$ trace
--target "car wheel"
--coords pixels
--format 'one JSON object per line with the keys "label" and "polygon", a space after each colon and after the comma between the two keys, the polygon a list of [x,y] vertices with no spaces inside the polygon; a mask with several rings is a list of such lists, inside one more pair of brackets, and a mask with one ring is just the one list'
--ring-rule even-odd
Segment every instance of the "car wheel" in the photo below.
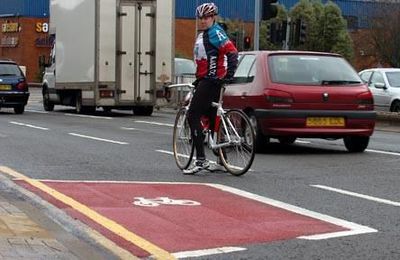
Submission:
{"label": "car wheel", "polygon": [[369,143],[369,137],[359,136],[353,136],[351,137],[346,137],[344,138],[344,142],[346,149],[350,152],[363,152],[367,147]]}
{"label": "car wheel", "polygon": [[17,114],[23,114],[25,109],[25,106],[23,105],[19,105],[15,107],[14,108],[14,112]]}
{"label": "car wheel", "polygon": [[46,86],[43,90],[43,94],[42,92],[43,98],[43,106],[45,111],[53,111],[54,109],[54,105],[50,100],[49,92],[47,87]]}
{"label": "car wheel", "polygon": [[400,113],[400,101],[395,101],[391,108],[391,112],[395,112]]}
{"label": "car wheel", "polygon": [[259,152],[266,148],[268,146],[270,139],[270,138],[266,136],[261,132],[258,121],[255,115],[254,114],[250,114],[249,118],[252,125],[255,131],[255,140],[256,144],[255,146],[256,152]]}
{"label": "car wheel", "polygon": [[285,144],[288,145],[292,144],[296,141],[296,137],[279,137],[278,140],[281,144]]}

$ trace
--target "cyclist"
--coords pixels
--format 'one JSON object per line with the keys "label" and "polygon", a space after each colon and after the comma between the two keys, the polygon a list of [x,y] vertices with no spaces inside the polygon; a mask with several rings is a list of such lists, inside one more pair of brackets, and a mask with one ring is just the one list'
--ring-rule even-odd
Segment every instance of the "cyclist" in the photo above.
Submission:
{"label": "cyclist", "polygon": [[202,115],[208,115],[211,129],[213,129],[216,113],[216,108],[211,106],[212,102],[218,102],[221,88],[224,83],[231,81],[237,68],[238,58],[238,53],[236,48],[220,25],[216,21],[218,13],[218,7],[212,2],[202,4],[196,8],[196,16],[199,22],[199,33],[195,42],[194,49],[194,57],[197,65],[196,74],[196,80],[193,84],[196,88],[188,112],[188,119],[196,151],[196,160],[191,168],[183,171],[186,174],[193,174],[204,169],[207,169],[211,166],[205,156],[204,147],[204,134],[202,130],[200,119]]}

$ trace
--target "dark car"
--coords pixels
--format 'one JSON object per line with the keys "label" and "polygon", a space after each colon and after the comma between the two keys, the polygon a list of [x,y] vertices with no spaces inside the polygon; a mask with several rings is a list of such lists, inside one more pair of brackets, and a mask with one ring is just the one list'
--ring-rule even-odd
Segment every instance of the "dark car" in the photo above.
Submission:
{"label": "dark car", "polygon": [[9,107],[14,108],[15,114],[21,114],[24,112],[29,96],[28,84],[27,84],[25,76],[20,68],[15,62],[7,60],[0,60],[0,108],[5,107]]}
{"label": "dark car", "polygon": [[248,114],[256,131],[257,149],[262,148],[268,144],[270,138],[276,138],[282,143],[291,144],[299,137],[305,138],[344,139],[344,144],[349,152],[362,152],[367,148],[370,137],[374,130],[376,114],[374,110],[373,97],[369,89],[349,63],[340,55],[328,53],[283,51],[259,51],[257,52],[243,52],[239,61],[233,84],[227,86],[224,98],[224,107],[231,108],[240,108]]}

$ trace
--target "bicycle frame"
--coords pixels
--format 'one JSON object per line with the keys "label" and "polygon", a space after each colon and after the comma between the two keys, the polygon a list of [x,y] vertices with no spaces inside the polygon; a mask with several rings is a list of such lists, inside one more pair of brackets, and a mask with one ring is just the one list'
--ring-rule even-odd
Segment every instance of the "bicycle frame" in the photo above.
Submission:
{"label": "bicycle frame", "polygon": [[[217,107],[216,126],[214,130],[214,135],[210,135],[212,130],[208,130],[209,134],[208,135],[208,147],[211,149],[216,149],[230,146],[240,144],[241,140],[239,139],[241,139],[239,135],[233,126],[231,121],[227,118],[223,115],[225,115],[225,111],[222,107],[222,101],[221,99],[219,103],[212,102],[212,106]],[[218,135],[218,130],[220,126],[221,128],[221,122],[225,133],[225,136],[229,139],[225,142],[217,144],[216,142],[216,138],[212,138]],[[232,138],[228,131],[228,129],[227,124],[234,132],[235,136],[238,140],[232,140],[235,138]],[[222,97],[223,92],[222,88],[221,91],[221,95]],[[219,126],[217,126],[217,122],[219,119]]]}

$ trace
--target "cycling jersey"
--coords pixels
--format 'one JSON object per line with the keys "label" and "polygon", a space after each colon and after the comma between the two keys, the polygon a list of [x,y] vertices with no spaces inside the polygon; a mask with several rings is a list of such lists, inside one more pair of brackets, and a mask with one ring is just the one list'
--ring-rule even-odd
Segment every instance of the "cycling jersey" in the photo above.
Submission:
{"label": "cycling jersey", "polygon": [[232,78],[236,69],[238,61],[237,62],[238,57],[237,50],[233,43],[230,41],[225,32],[216,22],[211,27],[199,34],[195,43],[194,52],[195,60],[197,65],[196,76],[198,79],[205,78],[213,79]]}

